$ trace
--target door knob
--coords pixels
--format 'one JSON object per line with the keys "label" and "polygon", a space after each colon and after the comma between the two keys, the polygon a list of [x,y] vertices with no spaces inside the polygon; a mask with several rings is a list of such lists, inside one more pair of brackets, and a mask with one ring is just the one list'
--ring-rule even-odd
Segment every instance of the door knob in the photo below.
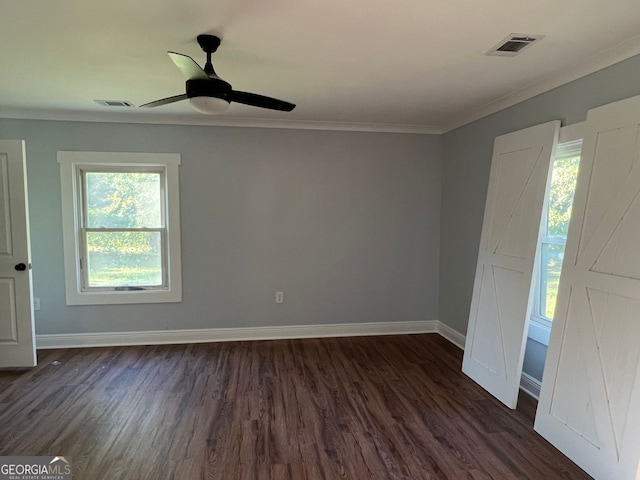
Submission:
{"label": "door knob", "polygon": [[25,271],[27,267],[26,266],[24,263],[20,263],[16,265],[15,266],[15,270],[20,271]]}

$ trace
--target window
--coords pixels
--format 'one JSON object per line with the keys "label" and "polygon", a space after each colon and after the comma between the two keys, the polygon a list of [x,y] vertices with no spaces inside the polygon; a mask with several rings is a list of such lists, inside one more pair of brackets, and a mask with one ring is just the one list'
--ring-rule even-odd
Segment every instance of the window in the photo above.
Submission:
{"label": "window", "polygon": [[165,154],[75,152],[58,152],[61,174],[66,294],[67,305],[181,302],[180,239],[178,181],[179,154]]}
{"label": "window", "polygon": [[[532,320],[548,330],[553,319],[563,259],[578,171],[582,141],[578,140],[559,144],[553,164],[551,181],[543,212],[541,231],[540,252],[537,268],[538,273],[537,278],[535,298],[532,315]],[[541,343],[549,343],[547,339]]]}

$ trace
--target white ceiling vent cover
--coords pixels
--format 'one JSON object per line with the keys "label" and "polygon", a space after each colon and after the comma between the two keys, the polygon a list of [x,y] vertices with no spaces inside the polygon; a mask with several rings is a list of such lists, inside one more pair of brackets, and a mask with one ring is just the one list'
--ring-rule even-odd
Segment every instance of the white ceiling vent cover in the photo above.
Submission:
{"label": "white ceiling vent cover", "polygon": [[112,107],[134,107],[133,103],[129,101],[115,100],[93,100],[97,103],[103,106]]}
{"label": "white ceiling vent cover", "polygon": [[534,43],[539,41],[545,37],[542,35],[533,35],[512,33],[487,52],[486,55],[493,56],[516,56]]}

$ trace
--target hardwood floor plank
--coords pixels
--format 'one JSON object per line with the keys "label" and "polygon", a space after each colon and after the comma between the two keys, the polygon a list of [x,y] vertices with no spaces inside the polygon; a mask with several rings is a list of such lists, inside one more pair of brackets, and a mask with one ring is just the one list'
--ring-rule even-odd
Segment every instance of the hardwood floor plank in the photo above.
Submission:
{"label": "hardwood floor plank", "polygon": [[559,479],[578,480],[591,478],[532,430],[535,402],[523,396],[518,411],[510,411],[460,372],[462,352],[438,335],[416,335],[81,349],[39,351],[39,366],[30,370],[0,372],[0,455],[65,455],[73,458],[74,478],[92,480],[271,480],[398,479],[437,480]]}

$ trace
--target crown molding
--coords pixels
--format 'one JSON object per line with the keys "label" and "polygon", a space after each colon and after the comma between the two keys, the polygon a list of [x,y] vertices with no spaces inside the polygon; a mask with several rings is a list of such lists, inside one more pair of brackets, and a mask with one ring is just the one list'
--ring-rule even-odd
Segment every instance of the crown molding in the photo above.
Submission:
{"label": "crown molding", "polygon": [[294,129],[309,130],[394,133],[423,134],[442,134],[441,129],[437,126],[402,124],[368,123],[294,120],[247,118],[199,115],[159,115],[135,112],[111,112],[56,110],[50,109],[18,109],[2,108],[0,112],[0,118],[16,119],[68,121],[143,124],[174,125],[209,126],[250,128]]}
{"label": "crown molding", "polygon": [[504,96],[485,105],[471,113],[463,115],[443,124],[441,130],[443,134],[512,106],[593,73],[640,54],[640,34],[628,40],[613,46],[574,65],[560,74],[549,77],[528,85],[519,90]]}

